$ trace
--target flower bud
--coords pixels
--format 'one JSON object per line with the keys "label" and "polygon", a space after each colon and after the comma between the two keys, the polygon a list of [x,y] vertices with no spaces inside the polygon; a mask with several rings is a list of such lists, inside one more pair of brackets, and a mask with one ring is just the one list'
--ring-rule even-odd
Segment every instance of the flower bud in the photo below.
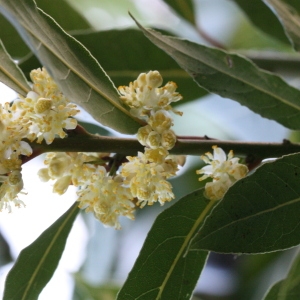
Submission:
{"label": "flower bud", "polygon": [[176,137],[175,133],[171,130],[167,130],[162,133],[161,145],[166,149],[169,150],[173,148],[176,142]]}
{"label": "flower bud", "polygon": [[150,134],[149,134],[146,142],[149,147],[153,149],[155,149],[159,147],[160,145],[161,139],[161,135],[155,131],[151,131]]}
{"label": "flower bud", "polygon": [[150,125],[145,125],[147,126],[140,127],[138,130],[137,134],[137,138],[141,145],[142,144],[144,146],[146,145],[149,134],[152,132],[152,129]]}
{"label": "flower bud", "polygon": [[153,129],[159,133],[161,133],[165,131],[165,130],[169,130],[170,128],[173,124],[172,119],[170,115],[167,111],[163,110],[158,110],[160,111],[156,111],[149,119],[148,123]]}
{"label": "flower bud", "polygon": [[162,85],[163,81],[163,79],[159,72],[157,71],[151,71],[147,73],[146,78],[148,86],[153,87],[151,88],[156,88]]}

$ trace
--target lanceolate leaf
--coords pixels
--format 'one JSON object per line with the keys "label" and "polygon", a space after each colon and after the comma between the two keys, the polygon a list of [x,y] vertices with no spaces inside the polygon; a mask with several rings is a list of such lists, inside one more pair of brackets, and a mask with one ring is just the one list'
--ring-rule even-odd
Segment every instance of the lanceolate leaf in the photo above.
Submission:
{"label": "lanceolate leaf", "polygon": [[14,62],[6,51],[3,44],[1,40],[0,41],[0,81],[18,93],[24,96],[30,91],[30,87],[27,82],[25,77],[21,70]]}
{"label": "lanceolate leaf", "polygon": [[279,77],[266,71],[261,70],[249,60],[241,56],[223,51],[196,44],[189,41],[163,35],[153,30],[147,30],[137,23],[147,38],[167,53],[184,69],[190,74],[199,85],[209,91],[234,100],[245,106],[264,117],[275,120],[285,126],[292,129],[300,129],[300,91],[290,86]]}
{"label": "lanceolate leaf", "polygon": [[6,280],[3,300],[12,300],[10,299],[26,300],[37,299],[39,294],[51,278],[58,264],[65,247],[66,241],[75,219],[79,211],[77,202],[71,206],[69,210],[65,213],[54,223],[38,237],[39,238],[26,248],[22,250],[15,264],[9,273]]}
{"label": "lanceolate leaf", "polygon": [[123,287],[119,293],[118,299],[122,300],[141,299],[145,300],[164,299],[190,299],[194,288],[207,258],[207,251],[200,251],[187,252],[191,238],[203,223],[203,221],[213,204],[203,197],[203,190],[199,190],[184,197],[171,207],[160,214],[149,232],[146,240],[138,258]]}
{"label": "lanceolate leaf", "polygon": [[281,22],[287,36],[295,49],[295,50],[300,51],[300,17],[294,9],[284,2],[279,0],[264,0],[265,3],[269,5],[271,9],[275,10],[275,12]]}
{"label": "lanceolate leaf", "polygon": [[299,211],[300,207],[300,153],[283,157],[271,163],[266,163],[262,166],[253,174],[239,181],[227,191],[223,199],[215,208],[206,220],[205,224],[197,234],[191,244],[191,250],[198,250],[202,249],[228,253],[261,253],[282,250],[298,245],[300,241]]}
{"label": "lanceolate leaf", "polygon": [[178,0],[164,0],[164,2],[165,2],[171,7],[181,16],[194,25],[195,25],[195,17],[193,1],[191,0],[184,0],[186,1]]}
{"label": "lanceolate leaf", "polygon": [[297,256],[298,257],[296,257],[286,278],[276,283],[268,292],[264,299],[265,300],[296,300],[300,299],[300,257],[299,252]]}
{"label": "lanceolate leaf", "polygon": [[24,39],[29,45],[42,63],[48,70],[67,97],[73,102],[77,103],[90,113],[96,120],[103,124],[121,132],[128,133],[135,133],[140,125],[139,121],[133,118],[125,108],[120,104],[119,95],[112,82],[93,56],[91,55],[89,51],[76,40],[65,32],[52,18],[36,7],[33,0],[0,0],[0,11],[5,14],[16,27]]}

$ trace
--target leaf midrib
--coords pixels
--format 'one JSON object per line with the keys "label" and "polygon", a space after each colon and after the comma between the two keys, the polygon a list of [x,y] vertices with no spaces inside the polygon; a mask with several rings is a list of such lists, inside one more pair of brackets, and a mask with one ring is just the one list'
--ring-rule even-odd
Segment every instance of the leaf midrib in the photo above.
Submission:
{"label": "leaf midrib", "polygon": [[[148,30],[144,28],[136,21],[139,27],[144,31],[148,32],[153,36],[173,49],[175,49],[175,51],[202,63],[204,65],[216,71],[224,74],[232,78],[245,84],[253,89],[261,92],[272,97],[285,104],[298,110],[300,110],[300,104],[298,107],[296,104],[289,102],[283,98],[279,97],[275,94],[273,94],[267,90],[264,89],[260,86],[255,85],[252,83],[248,81],[243,80],[239,77],[237,77],[227,72],[223,69],[217,68],[219,67],[209,65],[193,55],[188,54],[182,50],[175,48],[171,45],[158,37],[160,36],[165,37],[170,40],[175,39],[171,37],[162,35],[161,36],[160,32],[158,36],[156,35],[158,33],[153,30]],[[268,73],[258,68],[250,61],[243,57],[238,54],[232,54],[224,52],[224,54],[231,55],[235,55],[239,57],[248,61],[251,65],[253,67],[257,69],[257,71],[262,72],[262,73],[271,76],[273,75]],[[274,75],[280,79],[281,79],[284,84],[288,85],[283,79],[278,76]],[[186,40],[185,39],[186,42],[191,43],[190,41]],[[222,51],[218,49],[218,51],[222,52]],[[154,32],[153,34],[151,33]]]}
{"label": "leaf midrib", "polygon": [[196,220],[194,224],[184,239],[184,240],[173,262],[162,283],[159,288],[159,292],[156,297],[155,300],[160,300],[165,287],[169,279],[181,256],[184,252],[186,248],[189,244],[193,235],[200,225],[204,220],[206,216],[213,206],[215,205],[216,201],[210,200],[207,205],[199,216]]}
{"label": "leaf midrib", "polygon": [[37,266],[31,277],[23,294],[22,300],[25,300],[32,287],[34,283],[35,279],[40,271],[40,270],[48,255],[51,250],[55,244],[60,234],[65,227],[66,223],[68,222],[71,217],[73,217],[73,213],[78,209],[78,205],[74,205],[68,216],[63,222],[55,234],[52,240],[44,254],[41,258],[40,261]]}

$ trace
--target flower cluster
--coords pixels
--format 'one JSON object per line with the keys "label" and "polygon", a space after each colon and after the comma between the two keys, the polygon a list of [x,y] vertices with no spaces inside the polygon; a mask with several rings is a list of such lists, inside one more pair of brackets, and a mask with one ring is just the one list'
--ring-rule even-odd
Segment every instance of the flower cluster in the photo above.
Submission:
{"label": "flower cluster", "polygon": [[[172,129],[173,121],[170,113],[183,114],[171,108],[171,103],[179,101],[183,97],[176,91],[177,85],[172,81],[161,87],[163,81],[162,77],[158,71],[139,74],[138,79],[128,85],[119,87],[120,98],[123,103],[128,106],[132,115],[148,123],[137,131],[137,139],[144,147],[144,152],[140,152],[135,156],[126,156],[126,162],[119,162],[117,158],[108,153],[93,153],[71,152],[48,153],[44,162],[46,166],[37,173],[42,181],[54,180],[53,193],[64,194],[70,185],[78,187],[77,195],[80,208],[92,213],[105,225],[121,229],[119,217],[124,216],[133,220],[136,206],[143,207],[158,202],[162,205],[174,198],[171,184],[166,180],[176,175],[181,159],[168,153],[176,145],[176,135]],[[31,142],[51,144],[56,137],[65,138],[67,135],[66,130],[76,129],[77,121],[73,118],[79,111],[76,106],[68,101],[44,68],[31,71],[32,89],[25,97],[20,97],[11,104],[7,103],[0,106],[0,211],[4,209],[11,211],[11,204],[18,206],[24,205],[17,195],[23,191],[23,183],[21,171],[22,156],[30,156],[33,151],[28,141]],[[197,171],[197,174],[202,174],[200,181],[209,178],[214,179],[205,185],[205,196],[212,200],[220,200],[232,184],[247,175],[248,170],[246,166],[238,163],[239,159],[234,157],[231,150],[227,156],[221,148],[213,145],[214,153],[207,153],[201,157],[208,165]]]}
{"label": "flower cluster", "polygon": [[134,207],[133,198],[128,188],[124,186],[122,176],[116,176],[113,177],[108,174],[106,168],[106,158],[110,158],[108,153],[85,153],[70,152],[66,153],[48,153],[46,157],[45,163],[47,167],[40,170],[38,174],[42,181],[55,180],[53,188],[53,192],[63,195],[71,184],[79,188],[77,193],[79,197],[77,200],[79,203],[79,207],[86,210],[86,212],[93,212],[96,218],[100,220],[105,225],[115,227],[117,230],[121,228],[118,218],[120,216],[125,216],[131,219],[135,219],[133,214],[135,206]]}
{"label": "flower cluster", "polygon": [[173,124],[173,121],[168,111],[172,111],[180,115],[182,114],[174,110],[170,105],[172,102],[176,102],[183,98],[176,91],[177,85],[173,82],[169,82],[161,88],[162,78],[158,71],[151,71],[146,74],[142,72],[137,79],[127,87],[118,87],[121,94],[121,100],[131,108],[130,113],[137,117],[144,119],[148,124],[138,130],[137,138],[142,145],[145,146],[145,153],[140,153],[135,157],[126,157],[130,161],[123,164],[121,175],[125,178],[124,182],[129,186],[132,194],[138,200],[137,204],[141,206],[150,205],[158,201],[162,206],[166,201],[171,201],[174,197],[171,184],[165,180],[174,175],[178,169],[176,158],[170,156],[168,150],[172,149],[176,142],[176,134],[170,129]]}
{"label": "flower cluster", "polygon": [[46,167],[39,171],[40,178],[44,181],[55,180],[53,191],[59,194],[63,194],[70,184],[78,187],[78,197],[79,207],[93,213],[104,225],[120,228],[119,216],[124,216],[130,219],[134,219],[134,211],[137,205],[141,207],[158,202],[162,205],[174,198],[171,184],[166,180],[175,175],[178,168],[177,159],[169,155],[168,151],[175,145],[176,137],[171,128],[173,121],[168,111],[172,110],[170,103],[181,99],[180,95],[175,92],[176,87],[175,83],[168,83],[165,87],[159,88],[162,82],[161,75],[156,71],[150,71],[149,73],[140,75],[137,80],[128,87],[120,87],[121,98],[131,109],[131,113],[147,121],[147,125],[139,129],[137,136],[140,143],[145,146],[145,151],[135,156],[128,156],[127,161],[122,164],[117,165],[115,172],[111,172],[111,166],[106,162],[115,160],[110,154],[80,153],[48,153],[45,162]]}
{"label": "flower cluster", "polygon": [[128,106],[130,107],[130,111],[132,115],[138,118],[143,118],[147,120],[151,114],[158,110],[170,111],[170,110],[180,115],[182,114],[173,109],[170,104],[173,102],[176,102],[182,99],[182,96],[176,92],[177,85],[173,82],[168,82],[165,86],[161,87],[163,80],[161,74],[157,71],[151,71],[147,73],[141,73],[135,81],[130,83],[129,86],[120,86],[118,89],[121,95],[120,99]]}
{"label": "flower cluster", "polygon": [[224,151],[220,148],[216,146],[213,146],[213,154],[209,153],[209,152],[200,157],[205,163],[210,165],[204,167],[196,172],[198,174],[205,174],[199,178],[199,182],[210,177],[214,181],[206,183],[205,188],[205,196],[209,199],[213,200],[217,200],[221,199],[229,188],[231,186],[238,180],[246,176],[248,172],[247,166],[239,163],[238,164],[239,158],[234,157],[232,149],[229,153],[227,157]]}
{"label": "flower cluster", "polygon": [[66,137],[65,129],[74,129],[77,125],[77,121],[71,118],[79,112],[75,105],[70,103],[60,91],[45,69],[38,69],[32,71],[30,75],[32,80],[32,91],[29,92],[26,97],[19,96],[12,104],[6,103],[0,106],[0,137],[1,141],[0,148],[0,181],[2,184],[0,188],[0,210],[5,209],[11,210],[11,202],[18,206],[24,203],[19,200],[17,195],[23,188],[23,183],[21,173],[21,168],[22,162],[20,156],[30,156],[33,150],[27,141],[41,143],[44,139],[47,144],[51,143],[57,135],[61,138]]}

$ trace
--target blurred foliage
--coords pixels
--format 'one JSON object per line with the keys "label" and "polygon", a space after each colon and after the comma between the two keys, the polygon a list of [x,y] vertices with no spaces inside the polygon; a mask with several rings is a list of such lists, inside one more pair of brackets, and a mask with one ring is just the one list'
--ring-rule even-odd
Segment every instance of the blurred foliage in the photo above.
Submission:
{"label": "blurred foliage", "polygon": [[7,264],[12,261],[12,259],[10,251],[10,247],[8,243],[0,231],[0,267],[1,267]]}
{"label": "blurred foliage", "polygon": [[74,293],[72,299],[75,300],[89,300],[87,299],[96,300],[112,300],[116,299],[117,294],[120,288],[120,286],[110,284],[104,285],[106,284],[103,284],[99,286],[93,286],[91,285],[83,279],[81,277],[78,273],[74,275],[75,282],[75,286]]}

